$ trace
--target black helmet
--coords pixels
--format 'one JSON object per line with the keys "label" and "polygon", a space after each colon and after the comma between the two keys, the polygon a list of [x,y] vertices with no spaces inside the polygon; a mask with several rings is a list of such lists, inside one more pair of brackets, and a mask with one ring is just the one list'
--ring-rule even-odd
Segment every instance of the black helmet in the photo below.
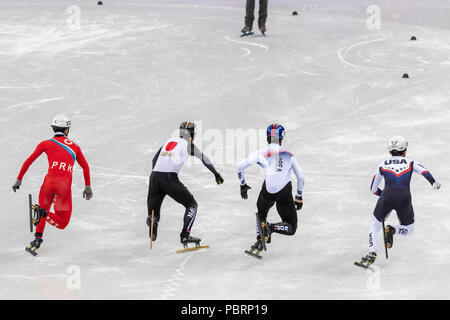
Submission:
{"label": "black helmet", "polygon": [[195,130],[196,126],[193,122],[184,121],[180,126],[180,136],[183,137],[188,137],[189,134],[191,138],[193,138],[195,134]]}

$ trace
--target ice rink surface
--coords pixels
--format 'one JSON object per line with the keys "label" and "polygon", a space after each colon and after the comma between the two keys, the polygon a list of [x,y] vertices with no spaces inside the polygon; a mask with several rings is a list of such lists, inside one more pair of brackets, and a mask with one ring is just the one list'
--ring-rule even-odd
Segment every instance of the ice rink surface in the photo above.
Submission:
{"label": "ice rink surface", "polygon": [[[146,1],[104,1],[102,8],[92,1],[0,1],[0,143],[1,209],[0,222],[0,299],[450,299],[449,259],[450,255],[449,182],[450,98],[450,1],[313,1],[270,1],[267,36],[239,37],[243,22],[243,1],[232,0]],[[254,242],[254,220],[255,204],[263,178],[257,165],[248,170],[249,200],[241,201],[235,167],[252,148],[239,153],[240,145],[232,142],[235,132],[258,133],[259,142],[264,142],[264,132],[258,131],[275,122],[282,123],[287,130],[284,145],[295,154],[305,174],[304,207],[299,213],[298,233],[291,237],[275,235],[261,262],[242,253]],[[48,165],[44,155],[29,170],[18,193],[10,190],[22,163],[40,141],[51,137],[50,120],[58,113],[66,113],[73,121],[70,137],[79,143],[91,167],[94,197],[90,202],[82,199],[83,181],[80,167],[74,172],[72,221],[64,231],[47,226],[43,245],[37,258],[28,255],[23,249],[33,237],[28,231],[27,194],[37,195]],[[411,185],[416,216],[415,232],[409,239],[397,238],[387,261],[381,248],[374,273],[356,268],[352,263],[367,253],[367,238],[376,197],[368,191],[376,166],[387,156],[386,143],[396,133],[409,138],[409,156],[424,164],[444,187],[435,192],[424,178],[414,175]],[[180,248],[179,237],[184,209],[168,197],[164,202],[158,237],[151,252],[145,223],[147,184],[154,153],[185,119],[197,121],[203,130],[196,138],[226,181],[217,187],[212,174],[194,159],[179,174],[200,204],[192,234],[201,237],[210,250],[179,255],[174,252]],[[366,11],[372,4],[381,9],[381,26],[372,30],[367,24],[373,14]],[[275,208],[271,210],[268,221],[278,221]],[[387,223],[398,224],[394,214]],[[409,73],[410,79],[402,79],[402,73]]]}

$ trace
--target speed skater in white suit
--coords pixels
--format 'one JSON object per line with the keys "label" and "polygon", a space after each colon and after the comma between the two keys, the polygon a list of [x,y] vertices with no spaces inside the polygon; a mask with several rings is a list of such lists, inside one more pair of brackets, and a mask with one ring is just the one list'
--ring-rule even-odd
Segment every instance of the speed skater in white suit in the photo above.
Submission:
{"label": "speed skater in white suit", "polygon": [[[298,218],[296,210],[300,210],[303,205],[303,200],[302,195],[304,183],[304,178],[303,173],[293,154],[281,146],[285,132],[284,126],[277,124],[272,124],[267,129],[267,140],[268,144],[267,148],[257,151],[252,154],[240,164],[237,169],[240,182],[241,196],[244,200],[248,198],[247,192],[250,188],[246,183],[244,174],[244,170],[251,165],[256,163],[264,169],[265,175],[265,179],[257,201],[258,216],[264,233],[262,238],[257,230],[257,242],[251,247],[255,250],[261,251],[263,246],[262,240],[270,244],[271,236],[273,232],[285,235],[294,235],[296,231]],[[266,222],[267,217],[269,210],[275,203],[277,210],[282,222],[271,224]],[[297,187],[295,200],[292,195],[291,170],[293,170],[297,178]]]}

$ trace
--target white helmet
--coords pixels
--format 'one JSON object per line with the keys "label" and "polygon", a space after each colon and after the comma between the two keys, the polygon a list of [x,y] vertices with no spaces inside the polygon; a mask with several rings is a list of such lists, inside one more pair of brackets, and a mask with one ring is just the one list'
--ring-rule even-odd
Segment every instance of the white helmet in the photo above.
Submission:
{"label": "white helmet", "polygon": [[71,125],[71,121],[70,120],[67,116],[63,115],[56,115],[58,116],[54,117],[51,123],[52,128],[53,127],[60,128],[70,128]]}
{"label": "white helmet", "polygon": [[393,136],[389,141],[388,146],[388,150],[391,151],[405,151],[408,147],[408,142],[405,137],[399,136]]}

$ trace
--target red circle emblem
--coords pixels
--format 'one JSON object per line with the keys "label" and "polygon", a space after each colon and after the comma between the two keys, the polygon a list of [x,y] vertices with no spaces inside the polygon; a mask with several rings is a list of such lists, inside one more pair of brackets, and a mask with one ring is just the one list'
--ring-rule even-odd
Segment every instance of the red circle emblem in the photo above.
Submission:
{"label": "red circle emblem", "polygon": [[172,142],[174,141],[170,142],[167,144],[165,149],[167,150],[165,151],[170,151],[174,149],[177,145],[177,142]]}

